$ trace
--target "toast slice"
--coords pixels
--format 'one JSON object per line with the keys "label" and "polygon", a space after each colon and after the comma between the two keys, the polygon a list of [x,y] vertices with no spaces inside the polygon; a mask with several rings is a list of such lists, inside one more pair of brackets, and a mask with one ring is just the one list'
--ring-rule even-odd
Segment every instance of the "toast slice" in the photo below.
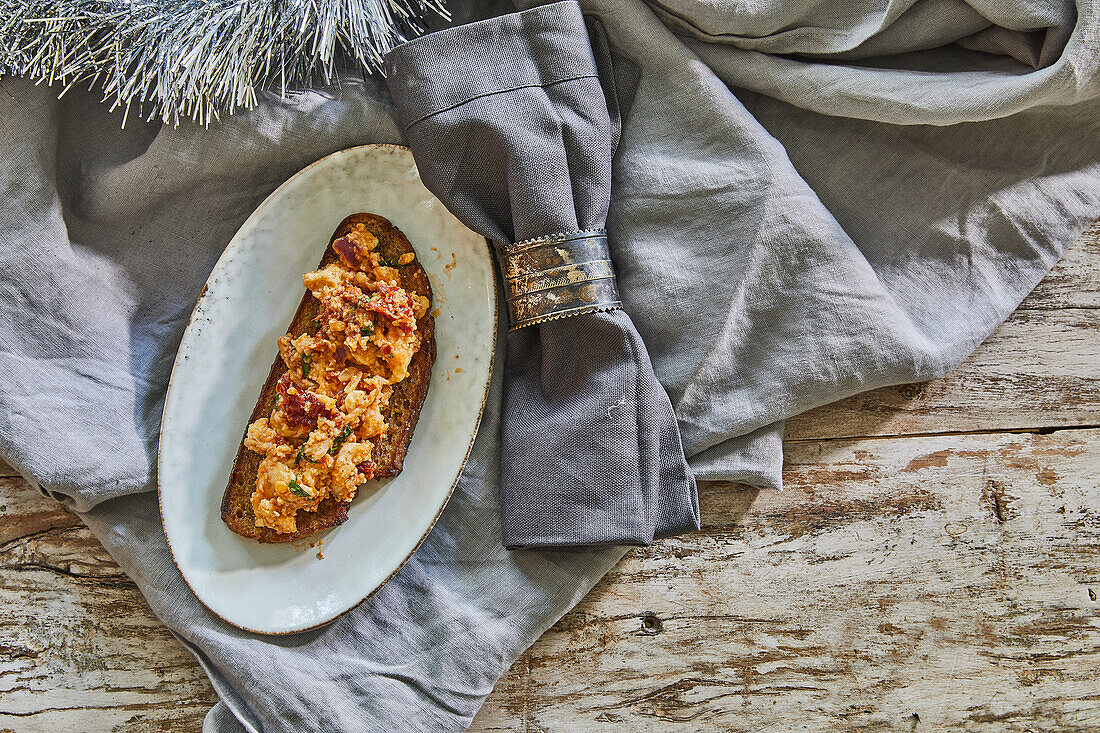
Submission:
{"label": "toast slice", "polygon": [[[423,342],[408,366],[408,376],[394,386],[389,402],[382,413],[390,428],[373,440],[374,478],[392,477],[400,473],[428,388],[435,357],[434,320],[432,316],[432,293],[427,275],[417,258],[398,268],[402,287],[429,299],[428,309],[416,323]],[[246,448],[242,438],[224,495],[221,510],[223,520],[236,534],[265,543],[293,542],[343,523],[347,518],[350,502],[342,502],[329,495],[318,506],[316,511],[298,511],[296,532],[281,533],[267,527],[257,526],[251,498],[256,486],[257,472],[262,456]],[[331,244],[361,223],[379,239],[379,251],[386,260],[396,263],[402,255],[415,252],[405,235],[385,218],[374,214],[358,213],[345,218],[333,234],[318,267],[322,267],[339,259]],[[277,383],[287,370],[283,360],[277,355],[248,424],[271,414],[277,399]],[[295,338],[305,332],[319,313],[319,301],[307,291],[288,329]]]}

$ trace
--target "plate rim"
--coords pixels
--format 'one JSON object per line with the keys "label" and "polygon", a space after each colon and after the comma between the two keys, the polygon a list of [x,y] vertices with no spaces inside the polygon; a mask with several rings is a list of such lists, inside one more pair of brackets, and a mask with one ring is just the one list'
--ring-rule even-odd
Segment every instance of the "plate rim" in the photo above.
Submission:
{"label": "plate rim", "polygon": [[[488,374],[471,436],[456,476],[434,516],[412,549],[385,578],[360,599],[331,617],[308,626],[286,631],[266,631],[252,628],[230,620],[210,607],[195,590],[177,561],[164,520],[162,476],[164,425],[167,409],[162,409],[157,456],[157,497],[161,526],[174,566],[190,592],[207,611],[222,621],[238,629],[262,636],[286,636],[314,630],[338,620],[360,606],[386,585],[404,567],[425,541],[446,508],[463,474],[480,428],[493,377],[496,355],[499,344],[499,275],[493,259],[492,245],[489,239],[481,236],[488,250],[492,280],[490,294],[492,319],[491,344],[488,366]],[[354,146],[329,153],[296,172],[265,197],[235,232],[215,263],[196,298],[180,341],[181,345],[191,332],[199,305],[206,296],[210,278],[220,267],[235,245],[236,236],[250,224],[280,191],[315,167],[336,157],[367,149],[383,149],[413,151],[407,146],[389,143],[373,143]],[[182,362],[181,357],[182,350],[178,346],[165,394],[165,408],[172,389],[177,370]]]}

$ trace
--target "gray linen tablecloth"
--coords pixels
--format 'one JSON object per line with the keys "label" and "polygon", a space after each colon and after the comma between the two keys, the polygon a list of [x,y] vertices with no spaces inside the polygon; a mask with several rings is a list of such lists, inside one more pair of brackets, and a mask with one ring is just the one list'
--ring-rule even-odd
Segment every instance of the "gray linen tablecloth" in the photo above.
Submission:
{"label": "gray linen tablecloth", "polygon": [[[749,5],[713,0],[584,0],[584,11],[598,15],[618,53],[638,65],[638,82],[615,164],[608,224],[625,308],[641,334],[678,417],[685,452],[696,475],[780,487],[782,420],[801,411],[873,386],[932,378],[952,368],[1006,317],[1100,209],[1099,5],[936,0]],[[81,515],[146,595],[152,608],[204,665],[223,700],[207,716],[207,731],[420,731],[463,729],[510,662],[574,603],[620,556],[622,549],[508,552],[500,544],[497,497],[501,384],[495,381],[481,431],[457,492],[427,541],[400,573],[368,602],[324,629],[269,641],[214,620],[190,595],[169,558],[152,493],[159,418],[166,380],[190,307],[221,249],[258,202],[292,173],[328,152],[366,142],[398,142],[403,138],[383,81],[349,76],[339,89],[315,89],[284,100],[266,94],[256,109],[203,128],[120,123],[92,94],[75,91],[57,102],[54,91],[7,78],[0,87],[0,454]],[[451,8],[467,19],[500,9],[456,3]]]}

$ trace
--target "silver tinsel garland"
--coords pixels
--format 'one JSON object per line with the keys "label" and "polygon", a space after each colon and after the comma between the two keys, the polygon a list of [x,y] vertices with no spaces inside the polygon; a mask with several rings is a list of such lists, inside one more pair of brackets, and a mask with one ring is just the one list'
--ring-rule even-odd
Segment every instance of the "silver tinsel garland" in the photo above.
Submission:
{"label": "silver tinsel garland", "polygon": [[343,56],[367,72],[376,71],[386,50],[423,31],[422,20],[430,13],[448,17],[440,0],[0,0],[0,75],[15,74],[58,86],[61,94],[76,85],[100,88],[114,107],[174,124],[187,117],[204,124],[234,109],[253,106],[261,89],[289,90],[318,78],[331,84]]}

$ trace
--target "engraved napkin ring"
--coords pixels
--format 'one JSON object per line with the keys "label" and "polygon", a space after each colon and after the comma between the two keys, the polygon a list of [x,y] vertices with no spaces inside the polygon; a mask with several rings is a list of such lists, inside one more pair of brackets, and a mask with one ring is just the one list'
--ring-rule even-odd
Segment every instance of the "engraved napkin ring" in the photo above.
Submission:
{"label": "engraved napkin ring", "polygon": [[611,263],[605,229],[553,235],[524,241],[502,247],[500,251],[511,330],[551,320],[588,313],[622,308]]}

